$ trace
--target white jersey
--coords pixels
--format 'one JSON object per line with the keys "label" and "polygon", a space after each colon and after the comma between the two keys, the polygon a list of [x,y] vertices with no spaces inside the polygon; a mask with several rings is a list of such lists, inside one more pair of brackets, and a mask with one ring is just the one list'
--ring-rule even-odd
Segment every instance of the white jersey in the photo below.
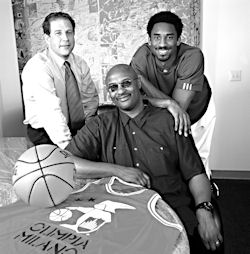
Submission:
{"label": "white jersey", "polygon": [[173,210],[169,207],[169,212],[168,219],[164,219],[156,210],[156,205],[160,197],[156,192],[146,189],[141,186],[125,182],[116,177],[102,179],[95,182],[89,183],[79,190],[74,192],[66,201],[55,207],[42,209],[29,206],[20,201],[14,204],[1,208],[0,213],[0,224],[1,228],[0,237],[0,248],[2,252],[6,254],[11,253],[25,254],[34,253],[67,254],[78,254],[82,253],[91,254],[124,254],[130,253],[132,254],[173,253],[179,238],[184,229],[181,223],[177,223]]}

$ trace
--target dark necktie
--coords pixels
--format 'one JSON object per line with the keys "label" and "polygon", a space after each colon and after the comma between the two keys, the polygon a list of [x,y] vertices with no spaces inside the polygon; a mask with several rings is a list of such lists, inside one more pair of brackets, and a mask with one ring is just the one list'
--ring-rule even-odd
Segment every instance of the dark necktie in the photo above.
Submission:
{"label": "dark necktie", "polygon": [[68,105],[69,121],[69,127],[73,135],[75,134],[77,130],[81,128],[84,124],[84,113],[81,101],[81,98],[79,88],[75,76],[70,67],[70,63],[66,61],[65,60],[64,66],[65,64],[65,76],[66,96]]}

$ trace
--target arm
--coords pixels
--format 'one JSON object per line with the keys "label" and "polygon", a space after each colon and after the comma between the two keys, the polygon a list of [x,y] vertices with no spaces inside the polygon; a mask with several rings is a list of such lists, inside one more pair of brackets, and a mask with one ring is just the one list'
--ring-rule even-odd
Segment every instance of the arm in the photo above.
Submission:
{"label": "arm", "polygon": [[190,133],[190,128],[191,124],[189,116],[186,112],[186,108],[184,106],[182,109],[182,105],[178,103],[178,101],[168,96],[152,85],[150,81],[146,79],[143,75],[138,75],[141,81],[143,90],[147,95],[147,100],[153,105],[157,107],[166,108],[167,108],[174,118],[175,124],[174,123],[175,129],[175,131],[178,131],[179,135],[182,135],[183,132],[185,137]]}
{"label": "arm", "polygon": [[[211,189],[210,182],[205,172],[204,166],[193,140],[192,135],[186,138],[182,136],[175,134],[176,143],[179,157],[179,168],[185,181],[188,185],[189,189],[195,205],[197,205],[203,202],[211,202]],[[204,209],[197,209],[195,212],[198,222],[198,230],[201,238],[203,242],[207,249],[215,249],[216,245],[215,244],[217,240],[222,241],[222,237],[220,231],[220,226],[218,225],[216,220],[211,212]]]}
{"label": "arm", "polygon": [[[102,153],[106,154],[111,152],[108,148],[107,141],[103,140],[108,136],[111,142],[113,135],[116,135],[112,131],[112,127],[108,128],[108,133],[104,132],[103,122],[100,117],[101,116],[97,116],[92,119],[86,122],[86,123],[77,134],[78,135],[74,136],[69,144],[65,149],[71,153],[75,164],[76,170],[78,176],[84,178],[99,178],[111,176],[117,176],[122,179],[126,181],[136,183],[145,186],[150,187],[149,177],[139,169],[131,167],[127,167],[119,165],[113,163],[105,162],[108,160],[105,155],[103,160],[106,161],[101,163],[100,158]],[[115,122],[116,117],[115,117],[110,119]],[[104,141],[107,146],[103,147],[103,143]],[[101,150],[104,149],[105,151]]]}
{"label": "arm", "polygon": [[172,96],[172,97],[180,106],[183,110],[187,111],[188,108],[195,94],[195,92],[194,91],[190,91],[179,89],[174,89]]}
{"label": "arm", "polygon": [[127,167],[115,164],[102,162],[96,162],[84,159],[76,156],[72,156],[73,159],[75,164],[77,174],[81,177],[88,178],[99,178],[112,176],[116,176],[120,178],[125,181],[134,183],[150,188],[150,180],[147,174],[146,174],[137,168],[129,167]]}
{"label": "arm", "polygon": [[33,128],[44,128],[47,133],[54,144],[58,145],[59,147],[64,148],[69,142],[71,138],[71,134],[69,129],[67,125],[67,120],[64,115],[62,111],[61,104],[61,99],[57,95],[54,80],[53,74],[47,66],[42,61],[41,63],[37,58],[36,61],[28,62],[24,69],[22,73],[23,89],[23,96],[25,107],[26,120],[23,122],[31,124]]}
{"label": "arm", "polygon": [[[215,243],[218,239],[221,243],[223,241],[222,236],[220,232],[219,227],[216,222],[214,218],[212,213],[204,209],[199,209],[196,211],[196,215],[199,223],[198,227],[199,233],[207,249],[215,250],[217,246],[216,245]],[[211,201],[211,190],[210,183],[206,175],[204,173],[195,176],[190,179],[189,184],[189,188],[192,194],[195,201],[195,205],[197,205],[202,202],[209,201]]]}
{"label": "arm", "polygon": [[146,93],[148,101],[153,105],[157,107],[167,108],[174,118],[175,122],[175,131],[179,131],[178,132],[181,136],[183,132],[186,137],[190,132],[191,123],[189,117],[189,116],[174,99],[168,96],[154,86],[146,77],[147,69],[145,65],[148,61],[148,55],[149,51],[147,44],[143,44],[137,51],[133,57],[130,64],[137,73],[141,81],[143,91]]}

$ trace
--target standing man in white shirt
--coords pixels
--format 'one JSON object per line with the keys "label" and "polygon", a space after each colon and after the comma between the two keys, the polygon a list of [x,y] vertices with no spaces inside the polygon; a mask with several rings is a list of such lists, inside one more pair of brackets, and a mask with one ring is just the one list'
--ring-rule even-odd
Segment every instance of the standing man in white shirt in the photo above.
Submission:
{"label": "standing man in white shirt", "polygon": [[[47,143],[54,144],[63,149],[67,146],[72,137],[84,124],[90,117],[96,114],[99,101],[97,90],[90,74],[90,70],[86,62],[79,56],[72,53],[75,43],[75,23],[71,16],[66,13],[60,12],[55,12],[48,15],[45,19],[42,26],[47,47],[44,51],[38,53],[31,58],[25,66],[22,73],[23,89],[23,96],[25,108],[25,117],[24,124],[27,124],[27,134],[32,143],[36,145]],[[71,124],[69,92],[67,90],[67,79],[71,84],[73,77],[75,85],[79,97],[76,102],[80,105],[80,109],[81,113],[75,112],[78,118],[78,126],[73,128]],[[71,80],[67,76],[67,66],[69,67],[69,71],[71,75]],[[77,97],[73,94],[71,96],[75,101]],[[73,109],[77,108],[74,103]],[[67,65],[64,65],[67,60]]]}

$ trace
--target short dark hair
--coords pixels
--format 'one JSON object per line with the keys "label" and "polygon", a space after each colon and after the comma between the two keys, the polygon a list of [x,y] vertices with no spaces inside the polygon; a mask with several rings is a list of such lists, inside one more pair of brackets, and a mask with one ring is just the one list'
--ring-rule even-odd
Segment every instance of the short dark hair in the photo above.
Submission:
{"label": "short dark hair", "polygon": [[73,32],[75,32],[75,22],[72,17],[68,14],[63,12],[53,12],[46,16],[42,25],[43,29],[43,32],[48,35],[50,35],[50,22],[57,19],[66,19],[70,21],[72,25],[73,29]]}
{"label": "short dark hair", "polygon": [[160,23],[160,22],[173,24],[177,32],[177,37],[178,39],[181,35],[183,27],[183,24],[180,18],[175,14],[169,11],[164,11],[157,13],[150,18],[147,27],[147,32],[150,38],[151,36],[151,32],[153,28],[153,27],[156,23]]}

